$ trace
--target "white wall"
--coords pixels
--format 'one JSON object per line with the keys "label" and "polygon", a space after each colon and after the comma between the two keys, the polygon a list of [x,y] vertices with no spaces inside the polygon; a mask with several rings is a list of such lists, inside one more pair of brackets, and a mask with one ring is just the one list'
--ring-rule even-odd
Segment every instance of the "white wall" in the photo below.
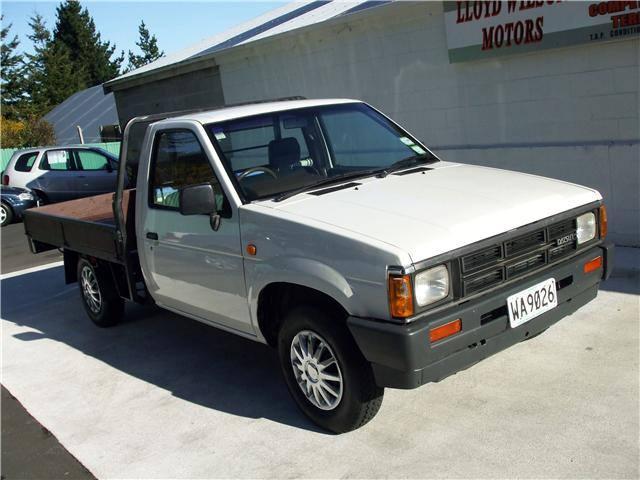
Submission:
{"label": "white wall", "polygon": [[226,103],[299,94],[309,97],[351,97],[365,100],[387,113],[435,149],[445,159],[495,166],[551,176],[595,187],[605,196],[611,219],[611,238],[623,245],[640,245],[639,77],[640,39],[543,51],[538,53],[449,65],[441,2],[398,2],[336,21],[236,48],[218,57]]}

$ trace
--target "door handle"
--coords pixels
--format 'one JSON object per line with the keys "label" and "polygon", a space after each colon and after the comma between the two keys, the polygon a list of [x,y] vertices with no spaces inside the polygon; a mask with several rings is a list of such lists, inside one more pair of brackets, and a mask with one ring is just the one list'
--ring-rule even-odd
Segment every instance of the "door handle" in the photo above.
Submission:
{"label": "door handle", "polygon": [[155,232],[147,232],[146,234],[146,238],[149,239],[154,240],[158,240],[159,238],[157,233]]}

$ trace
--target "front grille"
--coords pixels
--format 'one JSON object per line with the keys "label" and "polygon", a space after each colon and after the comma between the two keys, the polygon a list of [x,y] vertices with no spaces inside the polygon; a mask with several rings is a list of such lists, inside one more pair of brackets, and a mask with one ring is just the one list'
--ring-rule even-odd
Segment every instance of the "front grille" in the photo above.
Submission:
{"label": "front grille", "polygon": [[479,269],[480,267],[494,263],[502,258],[502,250],[501,245],[495,245],[463,257],[462,262],[462,270],[466,273]]}
{"label": "front grille", "polygon": [[576,223],[575,219],[571,219],[552,226],[548,228],[549,234],[549,239],[554,240],[563,237],[576,231]]}
{"label": "front grille", "polygon": [[463,288],[465,296],[485,289],[497,284],[498,284],[504,280],[504,272],[503,268],[498,268],[487,273],[481,274],[469,279],[465,279],[463,282]]}
{"label": "front grille", "polygon": [[509,266],[506,268],[507,272],[507,278],[513,278],[533,270],[545,264],[545,256],[544,251],[533,256]]}
{"label": "front grille", "polygon": [[505,243],[505,253],[507,257],[511,257],[523,252],[532,250],[545,244],[545,230],[539,230],[506,242]]}
{"label": "front grille", "polygon": [[566,244],[556,247],[549,249],[549,262],[553,261],[565,256],[571,253],[576,250],[574,243],[566,243]]}
{"label": "front grille", "polygon": [[576,228],[575,217],[530,232],[478,250],[460,257],[461,286],[461,293],[463,297],[475,293],[483,291],[504,282],[530,273],[568,256],[577,250],[577,244],[575,240],[567,240],[567,236],[575,234]]}

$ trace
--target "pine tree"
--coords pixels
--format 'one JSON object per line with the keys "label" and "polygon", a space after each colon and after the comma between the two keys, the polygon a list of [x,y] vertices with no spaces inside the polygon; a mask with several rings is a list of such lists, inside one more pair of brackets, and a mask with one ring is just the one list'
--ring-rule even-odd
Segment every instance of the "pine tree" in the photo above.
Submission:
{"label": "pine tree", "polygon": [[83,90],[86,86],[83,81],[84,76],[82,71],[78,71],[72,61],[70,52],[68,48],[65,44],[61,43],[52,42],[46,51],[43,58],[44,66],[44,86],[43,93],[47,103],[45,110],[56,106],[78,91]]}
{"label": "pine tree", "polygon": [[102,41],[101,36],[96,30],[95,24],[87,9],[83,9],[78,1],[72,0],[65,0],[56,9],[57,19],[53,34],[53,42],[58,45],[62,44],[66,47],[70,60],[78,72],[83,72],[82,82],[88,87],[98,85],[115,77],[119,74],[121,64],[124,58],[124,53],[112,60],[116,47],[108,41]]}
{"label": "pine tree", "polygon": [[[3,117],[16,119],[19,115],[19,110],[24,101],[23,64],[22,55],[16,52],[19,42],[17,35],[8,41],[12,24],[0,29],[0,93]],[[0,16],[0,22],[4,20],[4,16]]]}
{"label": "pine tree", "polygon": [[160,51],[157,44],[157,39],[155,35],[151,35],[143,20],[138,28],[139,32],[139,41],[135,43],[140,49],[143,55],[137,55],[130,51],[128,53],[128,57],[129,63],[126,72],[139,68],[152,62],[164,56],[164,51]]}
{"label": "pine tree", "polygon": [[39,115],[44,113],[53,105],[48,97],[48,89],[46,83],[47,72],[46,72],[48,52],[51,46],[51,35],[41,14],[36,14],[30,18],[29,25],[32,31],[27,37],[31,40],[33,47],[33,53],[25,53],[25,89],[29,99],[27,111],[35,115]]}

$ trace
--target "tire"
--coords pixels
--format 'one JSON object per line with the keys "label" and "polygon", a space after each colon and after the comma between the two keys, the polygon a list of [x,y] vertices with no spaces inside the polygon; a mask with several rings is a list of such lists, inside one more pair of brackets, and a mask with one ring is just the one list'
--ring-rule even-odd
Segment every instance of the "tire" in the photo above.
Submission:
{"label": "tire", "polygon": [[[382,404],[384,389],[376,385],[370,364],[365,360],[343,322],[318,308],[305,306],[295,308],[286,316],[278,338],[278,348],[281,367],[290,393],[303,413],[322,428],[337,433],[343,433],[357,429],[369,422],[378,412]],[[307,339],[311,339],[311,351],[321,351],[317,360],[307,357],[301,349]],[[298,381],[305,385],[313,385],[308,396]],[[330,380],[323,379],[321,371],[334,379]],[[329,392],[321,384],[328,386],[334,393]],[[324,369],[318,368],[320,363],[325,363]],[[325,344],[325,348],[320,348],[321,343]],[[336,377],[342,381],[335,381]]]}
{"label": "tire", "polygon": [[0,206],[0,226],[4,227],[5,226],[11,224],[13,221],[13,213],[12,208],[5,204],[6,203],[1,203]]}
{"label": "tire", "polygon": [[110,273],[105,266],[95,265],[95,266],[86,259],[82,258],[78,260],[77,275],[81,299],[86,312],[95,325],[102,327],[110,327],[118,323],[122,318],[124,311],[124,300],[119,296]]}

